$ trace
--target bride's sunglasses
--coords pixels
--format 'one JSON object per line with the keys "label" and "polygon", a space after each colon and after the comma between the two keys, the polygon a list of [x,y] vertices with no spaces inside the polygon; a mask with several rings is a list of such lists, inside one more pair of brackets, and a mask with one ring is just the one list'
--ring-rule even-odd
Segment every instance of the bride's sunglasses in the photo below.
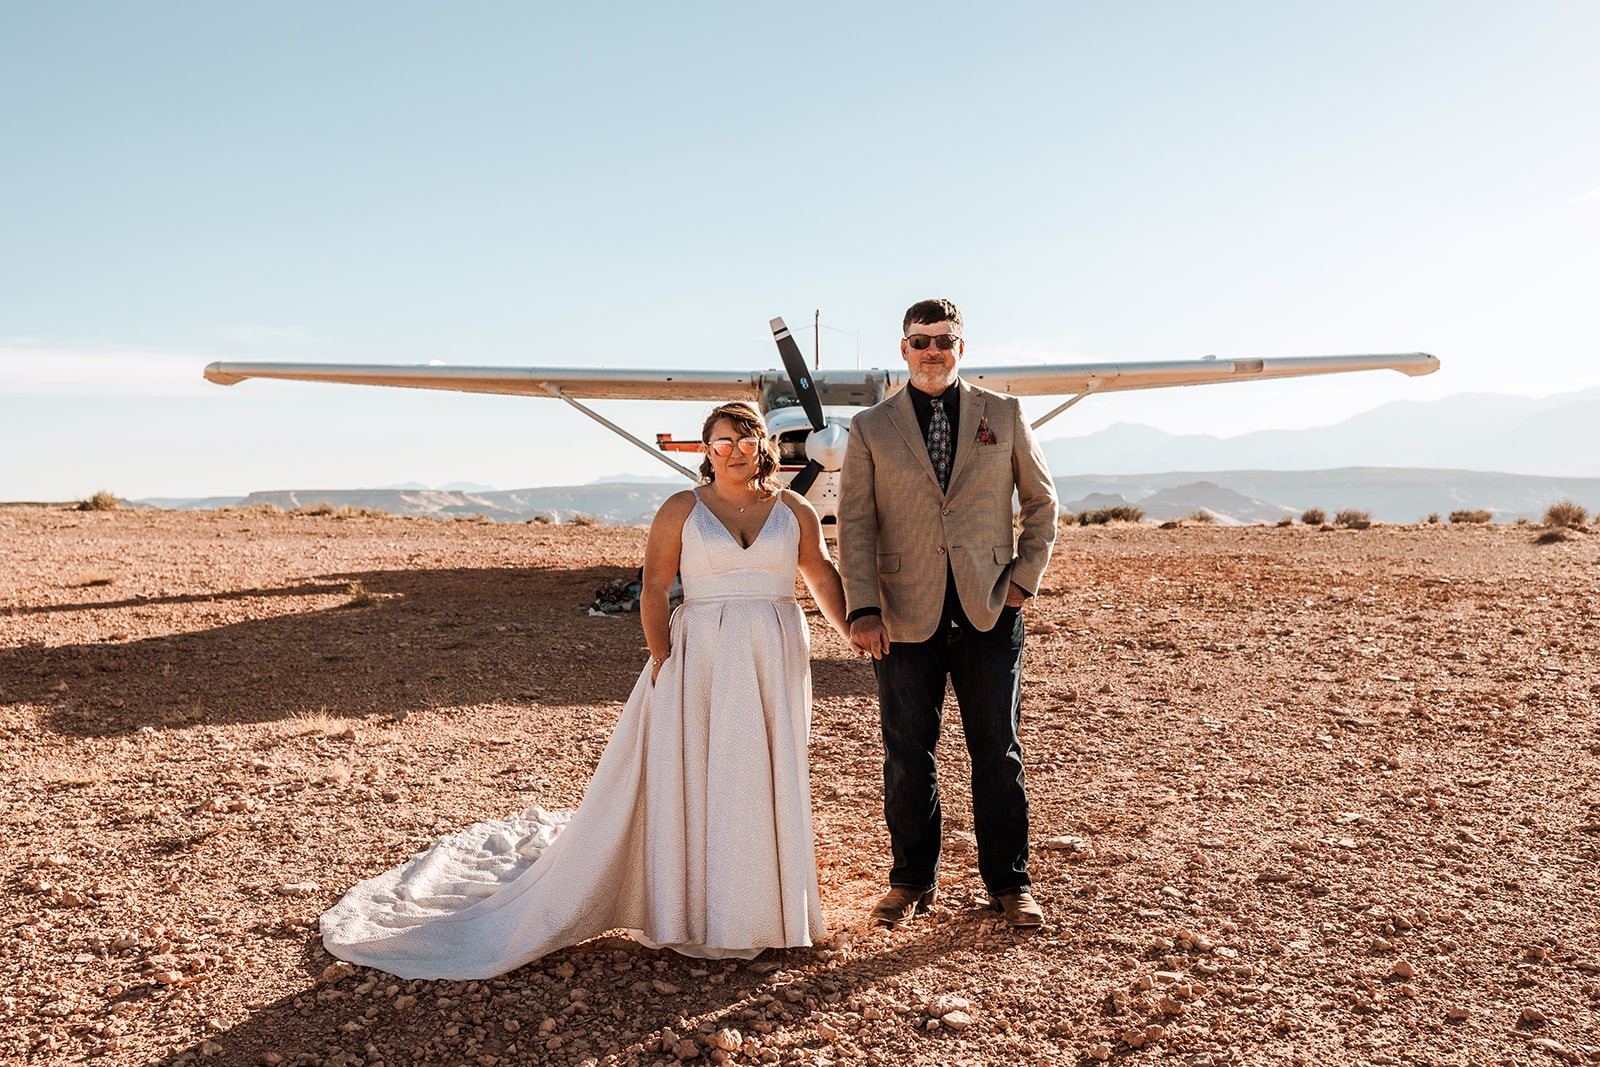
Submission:
{"label": "bride's sunglasses", "polygon": [[958,335],[950,333],[939,335],[908,335],[905,339],[914,350],[922,351],[928,349],[931,343],[936,343],[939,350],[944,351],[952,350],[960,339]]}
{"label": "bride's sunglasses", "polygon": [[709,446],[710,450],[720,457],[727,457],[731,454],[735,445],[746,455],[754,455],[760,444],[759,438],[752,436],[740,437],[737,441],[731,438],[717,438],[710,441]]}

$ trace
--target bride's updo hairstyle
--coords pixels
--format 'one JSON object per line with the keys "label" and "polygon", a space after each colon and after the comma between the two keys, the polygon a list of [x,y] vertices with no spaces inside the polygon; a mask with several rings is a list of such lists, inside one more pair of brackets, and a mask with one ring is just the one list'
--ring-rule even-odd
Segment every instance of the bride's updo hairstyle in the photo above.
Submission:
{"label": "bride's updo hairstyle", "polygon": [[741,437],[756,437],[759,444],[754,456],[756,471],[749,482],[767,495],[778,492],[783,486],[776,476],[778,468],[778,453],[775,441],[770,436],[764,421],[755,407],[746,402],[729,402],[714,408],[704,422],[701,438],[706,450],[699,472],[704,483],[714,482],[714,471],[711,461],[709,447],[713,429],[720,420],[727,419],[733,424],[735,440]]}

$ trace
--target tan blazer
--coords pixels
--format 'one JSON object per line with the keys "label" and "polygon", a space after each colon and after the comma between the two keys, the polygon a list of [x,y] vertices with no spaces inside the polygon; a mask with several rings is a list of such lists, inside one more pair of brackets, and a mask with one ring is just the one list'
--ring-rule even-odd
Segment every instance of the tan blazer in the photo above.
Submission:
{"label": "tan blazer", "polygon": [[[851,420],[839,505],[839,541],[848,612],[872,606],[881,610],[891,642],[917,642],[931,638],[941,619],[948,572],[952,572],[962,608],[973,626],[987,631],[996,623],[1011,581],[1032,594],[1038,589],[1056,535],[1056,495],[1045,461],[1016,398],[960,382],[958,433],[947,492],[940,491],[907,386]],[[1020,504],[1020,516],[1013,516],[1013,491]]]}

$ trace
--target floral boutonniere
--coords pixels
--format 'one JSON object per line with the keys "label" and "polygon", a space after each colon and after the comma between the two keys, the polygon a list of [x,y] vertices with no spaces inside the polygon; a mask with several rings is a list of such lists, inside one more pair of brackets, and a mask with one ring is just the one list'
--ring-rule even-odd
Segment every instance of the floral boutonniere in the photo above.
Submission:
{"label": "floral boutonniere", "polygon": [[998,438],[989,426],[986,417],[981,417],[975,436],[976,443],[984,445],[993,445],[998,443]]}

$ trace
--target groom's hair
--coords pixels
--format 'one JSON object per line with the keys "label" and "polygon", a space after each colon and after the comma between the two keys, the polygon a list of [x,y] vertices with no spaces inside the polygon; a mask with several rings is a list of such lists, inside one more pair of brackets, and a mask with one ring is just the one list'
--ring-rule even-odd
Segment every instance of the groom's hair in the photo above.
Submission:
{"label": "groom's hair", "polygon": [[902,333],[906,334],[912,324],[927,325],[945,321],[950,322],[956,334],[961,336],[962,328],[961,314],[954,303],[946,299],[926,299],[913,304],[906,312],[903,320]]}
{"label": "groom's hair", "polygon": [[764,421],[755,407],[747,402],[729,402],[714,408],[703,423],[701,439],[707,447],[699,472],[703,482],[708,483],[714,480],[714,470],[711,463],[709,445],[714,427],[719,420],[728,419],[733,425],[737,436],[754,436],[761,442],[755,455],[756,472],[750,481],[765,494],[776,493],[783,485],[775,476],[779,466],[779,458],[776,443],[771,437]]}

